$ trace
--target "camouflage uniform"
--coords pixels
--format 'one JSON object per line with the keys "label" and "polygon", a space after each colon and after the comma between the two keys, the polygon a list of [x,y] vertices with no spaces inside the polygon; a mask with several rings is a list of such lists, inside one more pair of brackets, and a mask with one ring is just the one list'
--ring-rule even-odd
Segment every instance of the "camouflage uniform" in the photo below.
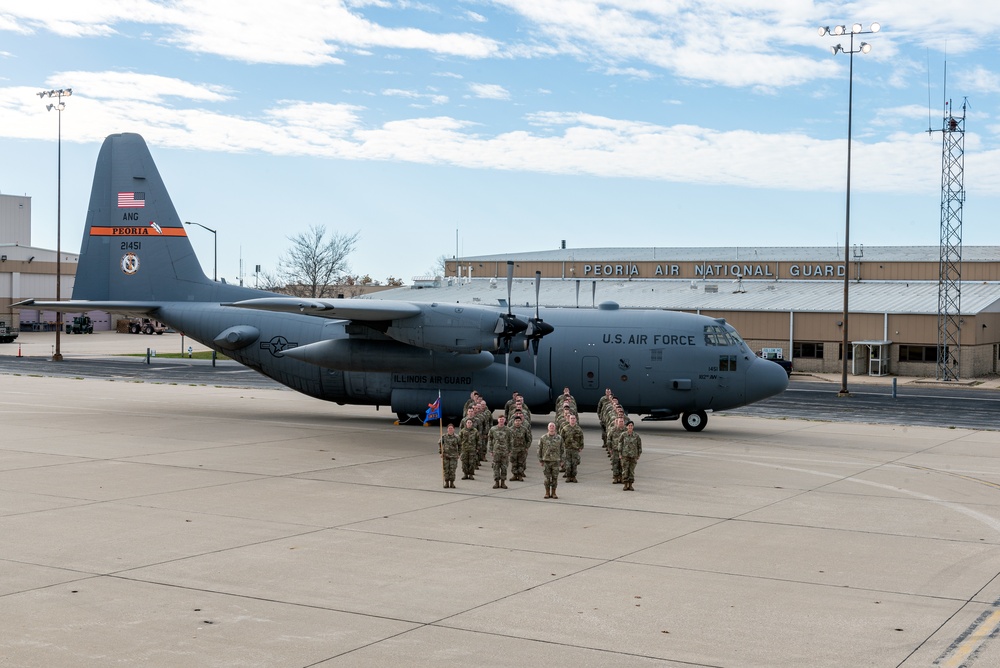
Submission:
{"label": "camouflage uniform", "polygon": [[510,462],[511,468],[511,480],[516,481],[523,481],[526,470],[526,456],[531,442],[530,431],[522,424],[517,424],[515,420],[514,426],[509,427],[511,446]]}
{"label": "camouflage uniform", "polygon": [[449,425],[448,433],[443,434],[439,442],[439,452],[442,458],[444,484],[444,488],[454,488],[454,483],[460,448],[459,436],[455,435],[453,426]]}
{"label": "camouflage uniform", "polygon": [[569,392],[567,387],[562,394],[558,395],[555,401],[555,409],[557,414],[562,412],[565,408],[569,408],[571,413],[575,415],[578,413],[576,402],[573,396]]}
{"label": "camouflage uniform", "polygon": [[544,472],[546,494],[544,498],[557,498],[556,491],[558,480],[558,469],[563,450],[562,438],[555,432],[554,423],[550,423],[551,429],[541,437],[538,446],[538,456]]}
{"label": "camouflage uniform", "polygon": [[621,437],[619,441],[620,445],[622,474],[622,478],[625,484],[624,490],[629,491],[633,491],[634,473],[637,460],[641,455],[642,450],[641,439],[638,434],[634,433],[632,423],[629,423],[627,430]]}
{"label": "camouflage uniform", "polygon": [[478,451],[479,435],[474,426],[466,426],[461,431],[459,435],[460,447],[460,454],[463,472],[463,479],[474,479],[474,475],[478,462]]}
{"label": "camouflage uniform", "polygon": [[487,440],[489,431],[492,426],[492,413],[485,408],[485,404],[481,404],[482,408],[476,413],[476,422],[479,432],[479,437],[478,456],[479,462],[484,462],[487,457]]}
{"label": "camouflage uniform", "polygon": [[576,475],[578,466],[580,462],[580,452],[584,446],[584,436],[582,428],[577,424],[575,420],[571,420],[568,424],[564,426],[560,433],[564,446],[565,478],[568,483],[577,483]]}
{"label": "camouflage uniform", "polygon": [[504,409],[504,414],[507,421],[508,425],[512,425],[514,409],[519,395],[515,390],[511,399],[506,402]]}
{"label": "camouflage uniform", "polygon": [[624,431],[624,424],[618,424],[617,419],[615,424],[608,429],[607,439],[611,461],[613,480],[613,484],[620,484],[622,481],[622,475],[619,445],[621,435]]}
{"label": "camouflage uniform", "polygon": [[607,425],[604,419],[604,411],[607,405],[611,400],[612,396],[610,388],[608,388],[598,402],[596,410],[601,425],[602,433],[602,443],[605,448],[607,448],[606,437]]}
{"label": "camouflage uniform", "polygon": [[493,460],[494,488],[507,488],[506,483],[510,450],[510,431],[501,419],[500,424],[491,428],[488,439],[489,443],[488,448]]}

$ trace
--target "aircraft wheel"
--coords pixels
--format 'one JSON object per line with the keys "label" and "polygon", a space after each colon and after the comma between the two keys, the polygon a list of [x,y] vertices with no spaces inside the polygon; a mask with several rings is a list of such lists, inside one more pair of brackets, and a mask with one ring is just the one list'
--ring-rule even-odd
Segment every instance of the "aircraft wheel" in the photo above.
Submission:
{"label": "aircraft wheel", "polygon": [[685,412],[682,417],[682,424],[687,431],[694,432],[699,432],[703,430],[707,423],[707,414],[703,411]]}

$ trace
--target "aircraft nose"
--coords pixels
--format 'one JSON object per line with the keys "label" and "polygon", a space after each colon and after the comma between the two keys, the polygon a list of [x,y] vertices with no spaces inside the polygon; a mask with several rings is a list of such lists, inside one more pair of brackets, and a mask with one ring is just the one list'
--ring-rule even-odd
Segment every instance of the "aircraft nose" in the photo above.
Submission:
{"label": "aircraft nose", "polygon": [[785,370],[779,365],[769,360],[756,358],[747,373],[747,381],[746,390],[748,403],[756,402],[781,393],[788,387],[788,376]]}

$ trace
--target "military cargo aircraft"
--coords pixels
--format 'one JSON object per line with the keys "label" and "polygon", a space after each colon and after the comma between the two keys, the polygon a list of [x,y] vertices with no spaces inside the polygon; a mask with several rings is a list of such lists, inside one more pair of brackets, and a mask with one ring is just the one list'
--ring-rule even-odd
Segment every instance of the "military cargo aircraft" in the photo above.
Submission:
{"label": "military cargo aircraft", "polygon": [[108,136],[98,158],[71,302],[24,301],[16,306],[73,312],[97,310],[153,318],[301,393],[340,404],[388,406],[402,419],[421,414],[439,395],[444,416],[458,416],[471,391],[477,389],[491,407],[502,406],[516,389],[534,411],[549,412],[556,394],[568,386],[581,410],[593,410],[608,387],[630,413],[657,419],[679,419],[688,431],[699,431],[706,426],[707,413],[745,405],[781,393],[789,383],[783,369],[769,360],[759,359],[725,320],[683,312],[619,309],[612,302],[595,309],[538,308],[540,277],[535,277],[535,309],[511,309],[509,298],[513,267],[508,267],[508,300],[505,306],[368,299],[308,299],[265,292],[212,280],[205,276],[142,136],[126,133]]}

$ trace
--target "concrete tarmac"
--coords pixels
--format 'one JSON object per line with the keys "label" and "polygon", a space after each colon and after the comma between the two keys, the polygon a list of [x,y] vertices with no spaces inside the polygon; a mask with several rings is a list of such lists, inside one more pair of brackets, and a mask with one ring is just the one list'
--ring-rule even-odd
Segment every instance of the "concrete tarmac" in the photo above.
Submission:
{"label": "concrete tarmac", "polygon": [[390,411],[330,405],[287,391],[0,375],[0,666],[575,666],[1000,666],[1000,433],[966,430],[774,420],[718,415],[703,433],[688,434],[675,423],[639,423],[644,448],[633,493],[613,484],[594,415],[583,415],[586,443],[578,484],[559,484],[559,500],[545,500],[534,447],[526,480],[494,491],[488,467],[453,490],[442,489],[437,427],[394,427]]}

